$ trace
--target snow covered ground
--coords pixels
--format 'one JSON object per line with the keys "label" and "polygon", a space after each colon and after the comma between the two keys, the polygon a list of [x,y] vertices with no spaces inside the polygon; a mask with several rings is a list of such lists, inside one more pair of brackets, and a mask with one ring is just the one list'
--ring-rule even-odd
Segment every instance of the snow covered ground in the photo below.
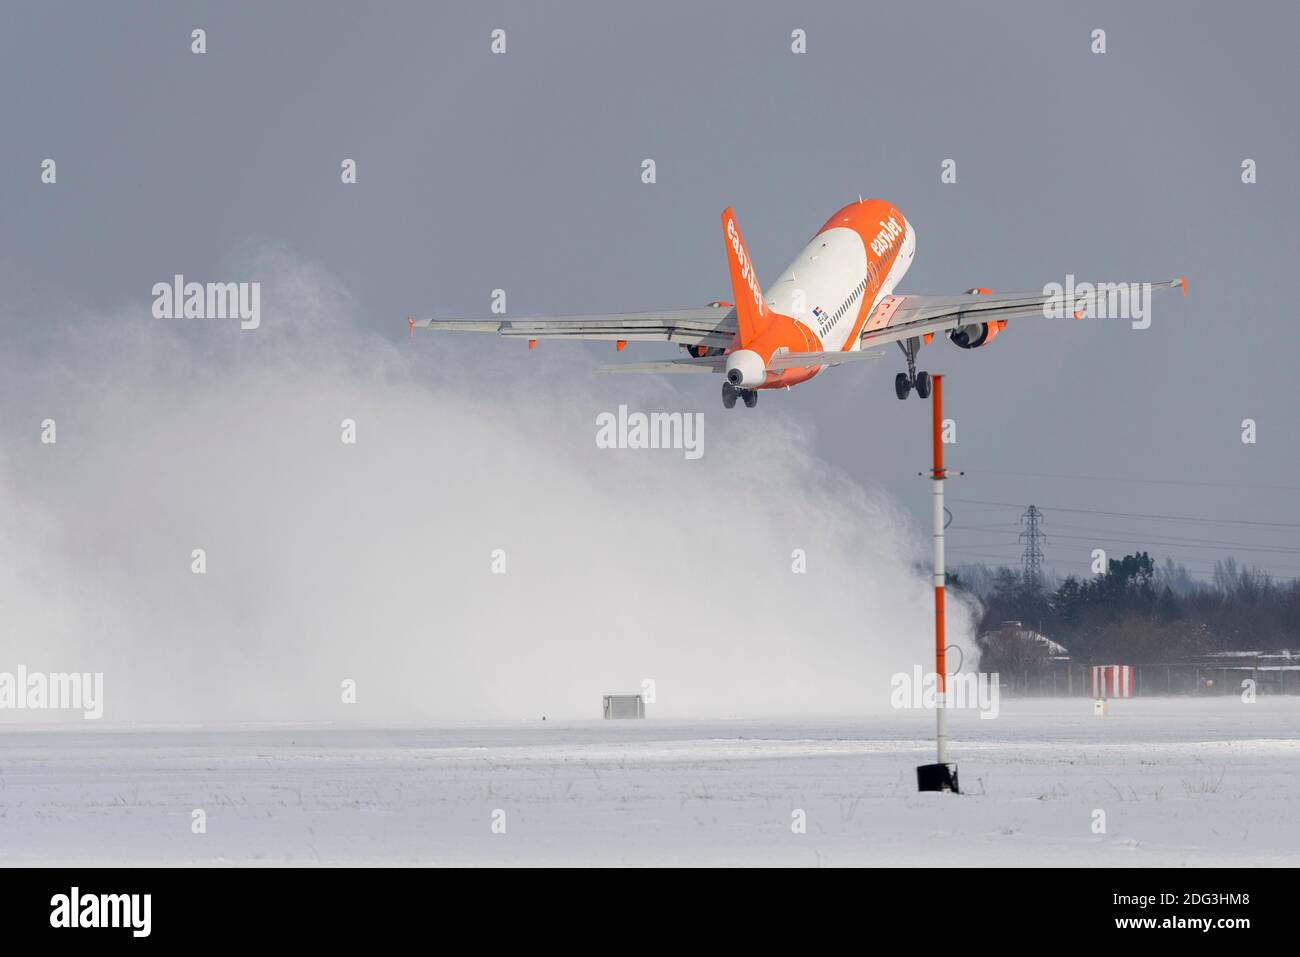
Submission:
{"label": "snow covered ground", "polygon": [[[1300,698],[1263,698],[1251,705],[1230,697],[1115,701],[1108,717],[1094,717],[1088,699],[1004,700],[999,718],[981,721],[974,712],[953,713],[951,748],[965,794],[917,794],[914,767],[932,760],[932,713],[915,711],[833,720],[557,723],[442,729],[245,728],[222,730],[3,727],[0,731],[0,863],[193,864],[264,863],[739,865],[1300,865]],[[206,833],[191,832],[195,809],[206,814]],[[806,834],[791,830],[800,809],[806,816]],[[1097,810],[1105,813],[1105,834],[1093,833]]]}

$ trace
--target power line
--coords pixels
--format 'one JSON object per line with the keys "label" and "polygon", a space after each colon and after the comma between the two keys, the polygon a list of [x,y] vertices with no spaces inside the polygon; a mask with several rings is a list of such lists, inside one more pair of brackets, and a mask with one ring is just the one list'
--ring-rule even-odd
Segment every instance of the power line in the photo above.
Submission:
{"label": "power line", "polygon": [[1195,487],[1224,488],[1283,491],[1300,491],[1300,486],[1275,484],[1218,482],[1166,479],[1151,479],[1110,476],[1098,476],[1058,473],[1040,473],[1016,470],[1012,471],[985,469],[964,469],[967,474],[982,474],[1071,480],[1076,481],[1127,483],[1132,484],[1173,485]]}
{"label": "power line", "polygon": [[[1231,525],[1300,529],[1300,523],[1294,523],[1242,520],[1238,519],[1218,519],[1187,516],[1177,516],[1142,513],[1130,513],[1061,506],[1045,506],[1046,510],[1072,513],[1101,515],[1105,516],[1156,521],[1173,521],[1206,524]],[[1024,507],[1019,504],[979,500],[951,499],[949,500],[961,504],[983,505],[1018,509]]]}
{"label": "power line", "polygon": [[[1179,553],[1189,550],[1222,550],[1228,558],[1233,550],[1255,555],[1268,561],[1267,556],[1285,557],[1300,554],[1300,549],[1291,544],[1273,543],[1256,544],[1163,533],[1154,529],[1148,534],[1139,526],[1131,526],[1123,530],[1094,528],[1089,522],[1082,525],[1057,525],[1053,526],[1062,530],[1053,536],[1072,541],[1089,541],[1158,549],[1162,557],[1171,558],[1190,571],[1196,572],[1199,564]],[[1033,506],[1038,515],[1034,526],[1041,524],[1043,512],[1048,509],[1071,514],[1120,518],[1136,522],[1173,523],[1246,529],[1284,534],[1293,541],[1289,531],[1300,527],[1297,523],[1146,513],[1121,512],[1072,506],[1052,506],[1041,508]],[[1013,541],[991,541],[969,540],[971,545],[985,550],[978,553],[953,542],[953,552],[1007,565],[1014,556],[997,554],[1000,549],[1021,548],[1021,566],[1023,574],[1035,574],[1030,567],[1034,562],[1029,553],[1027,528]],[[1009,515],[1005,521],[986,521],[971,525],[954,525],[954,530],[987,534],[1008,533],[1027,524],[1028,513],[1022,513],[1016,523]],[[958,510],[958,515],[1024,508],[1017,503],[969,499],[950,499],[953,503],[978,507]],[[1253,567],[1283,579],[1297,576],[1300,569],[1275,566],[1261,570],[1256,562]],[[1041,555],[1042,531],[1036,527],[1039,575],[1047,561]],[[1064,566],[1091,566],[1088,560],[1055,560],[1050,564]],[[1086,533],[1082,535],[1065,534],[1066,529]],[[1213,570],[1212,566],[1197,574],[1209,575]]]}
{"label": "power line", "polygon": [[[1235,548],[1240,550],[1268,552],[1280,554],[1300,554],[1300,548],[1273,544],[1254,545],[1247,543],[1161,535],[1157,538],[1147,537],[1132,537],[1124,532],[1083,528],[1068,525],[1059,527],[1089,532],[1089,535],[1074,535],[1054,533],[1058,539],[1085,541],[1117,541],[1149,546],[1184,546],[1192,548],[1214,548],[1218,547]],[[959,530],[972,530],[976,527],[953,524],[952,528]],[[1010,531],[1005,526],[997,531]]]}

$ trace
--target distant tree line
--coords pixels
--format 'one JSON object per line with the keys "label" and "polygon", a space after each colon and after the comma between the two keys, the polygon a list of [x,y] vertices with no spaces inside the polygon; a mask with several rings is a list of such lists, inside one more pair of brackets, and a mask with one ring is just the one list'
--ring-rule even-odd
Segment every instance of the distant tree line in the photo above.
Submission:
{"label": "distant tree line", "polygon": [[[1070,576],[1061,581],[1028,581],[1017,571],[1007,567],[967,566],[949,574],[949,589],[973,595],[980,603],[979,635],[997,632],[1005,622],[1016,621],[1064,646],[1074,661],[1174,662],[1213,652],[1300,649],[1300,579],[1278,582],[1264,572],[1239,566],[1232,558],[1216,563],[1211,583],[1195,581],[1182,566],[1168,560],[1159,568],[1147,552],[1139,552],[1109,561],[1106,573],[1085,579]],[[997,668],[998,647],[982,642],[985,655],[981,668]],[[1023,667],[1025,650],[1004,646],[1000,653],[1017,657],[1005,664]]]}

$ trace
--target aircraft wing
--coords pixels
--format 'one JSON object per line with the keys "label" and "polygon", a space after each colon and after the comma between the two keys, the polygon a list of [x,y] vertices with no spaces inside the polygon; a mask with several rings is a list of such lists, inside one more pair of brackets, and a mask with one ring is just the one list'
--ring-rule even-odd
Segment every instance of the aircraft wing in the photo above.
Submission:
{"label": "aircraft wing", "polygon": [[[1079,318],[1095,315],[1100,301],[1109,295],[1107,284],[1099,284],[1083,294],[1011,293],[974,293],[951,296],[898,295],[885,297],[865,323],[859,344],[863,348],[953,329],[960,326],[1036,316],[1042,318],[1052,315]],[[1171,280],[1138,284],[1114,284],[1149,287],[1153,292],[1181,286],[1186,296],[1186,280],[1181,277]]]}
{"label": "aircraft wing", "polygon": [[410,320],[412,331],[417,327],[440,331],[494,332],[504,336],[532,339],[549,339],[647,341],[670,342],[724,349],[731,345],[738,329],[735,308],[726,306],[707,306],[694,309],[574,316],[485,319],[432,319]]}
{"label": "aircraft wing", "polygon": [[[1105,284],[1082,295],[1031,293],[974,293],[944,296],[898,295],[885,297],[865,323],[857,350],[776,354],[768,364],[769,371],[843,363],[880,357],[867,348],[954,329],[960,326],[1019,318],[1095,314],[1098,297],[1108,295]],[[492,332],[505,336],[533,339],[656,341],[723,349],[731,348],[738,331],[735,307],[720,305],[683,310],[509,319],[410,319],[412,332],[417,327],[440,331]],[[720,355],[601,366],[600,372],[625,373],[720,373],[725,369],[726,355]],[[1181,286],[1186,296],[1186,280],[1180,279],[1142,284],[1155,291]]]}

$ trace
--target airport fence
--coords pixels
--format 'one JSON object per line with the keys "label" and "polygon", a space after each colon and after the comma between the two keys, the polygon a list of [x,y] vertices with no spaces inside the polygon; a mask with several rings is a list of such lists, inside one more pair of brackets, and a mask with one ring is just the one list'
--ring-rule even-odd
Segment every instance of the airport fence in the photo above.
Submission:
{"label": "airport fence", "polygon": [[[1256,695],[1300,694],[1300,664],[1289,665],[1195,662],[1132,664],[1133,696],[1180,695],[1240,695],[1245,688],[1244,681],[1253,681]],[[1064,660],[1052,660],[1047,667],[1000,675],[1001,693],[1016,696],[1091,696],[1091,665]]]}

